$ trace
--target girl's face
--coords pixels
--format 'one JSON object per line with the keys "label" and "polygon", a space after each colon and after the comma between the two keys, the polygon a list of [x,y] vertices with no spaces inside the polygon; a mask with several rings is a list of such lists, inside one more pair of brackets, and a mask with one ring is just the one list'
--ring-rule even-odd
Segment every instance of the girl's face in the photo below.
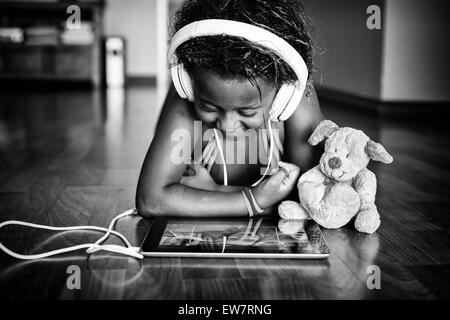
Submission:
{"label": "girl's face", "polygon": [[249,129],[255,129],[263,127],[269,116],[269,110],[277,91],[275,87],[269,85],[263,81],[259,82],[261,93],[261,97],[258,91],[257,87],[253,85],[247,80],[238,79],[226,80],[213,73],[198,70],[192,74],[193,81],[194,99],[195,109],[199,119],[210,127],[214,127],[222,131],[228,135],[237,135]]}

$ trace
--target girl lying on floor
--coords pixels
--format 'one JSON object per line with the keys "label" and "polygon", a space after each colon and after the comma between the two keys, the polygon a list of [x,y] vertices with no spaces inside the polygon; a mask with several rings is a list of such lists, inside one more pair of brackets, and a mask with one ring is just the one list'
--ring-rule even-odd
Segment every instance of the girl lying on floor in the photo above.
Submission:
{"label": "girl lying on floor", "polygon": [[173,27],[174,31],[168,56],[173,83],[169,90],[155,134],[144,161],[137,188],[136,206],[141,216],[148,217],[163,215],[200,217],[252,216],[270,213],[273,206],[288,196],[295,188],[301,170],[312,168],[313,149],[306,141],[315,127],[323,119],[315,92],[310,80],[313,56],[313,47],[308,28],[308,19],[301,5],[296,1],[272,0],[223,0],[219,1],[199,0],[187,0],[175,17]]}

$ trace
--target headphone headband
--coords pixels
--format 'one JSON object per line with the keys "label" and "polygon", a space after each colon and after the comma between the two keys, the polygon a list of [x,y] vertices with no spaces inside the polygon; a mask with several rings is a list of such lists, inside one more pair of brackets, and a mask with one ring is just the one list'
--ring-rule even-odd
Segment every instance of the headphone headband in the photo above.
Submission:
{"label": "headphone headband", "polygon": [[183,43],[193,38],[204,36],[225,35],[241,37],[272,50],[284,60],[292,69],[296,75],[298,80],[295,85],[302,93],[306,86],[308,75],[308,69],[302,57],[288,42],[271,32],[259,27],[246,23],[235,21],[219,19],[207,19],[205,20],[197,21],[189,24],[181,28],[173,37],[168,52],[168,59],[170,66],[178,63],[175,53],[176,49]]}
{"label": "headphone headband", "polygon": [[269,111],[269,116],[272,121],[285,121],[295,112],[303,96],[308,78],[308,69],[305,62],[301,56],[288,42],[269,31],[259,27],[246,23],[236,21],[216,19],[208,19],[190,23],[182,28],[173,36],[168,53],[168,59],[172,76],[173,83],[180,97],[187,100],[194,102],[194,94],[191,78],[184,68],[183,64],[179,63],[177,55],[175,53],[177,48],[183,43],[193,38],[205,36],[226,35],[244,38],[250,41],[258,44],[273,51],[289,65],[297,76],[297,80],[293,83],[285,83],[281,85],[273,101]]}

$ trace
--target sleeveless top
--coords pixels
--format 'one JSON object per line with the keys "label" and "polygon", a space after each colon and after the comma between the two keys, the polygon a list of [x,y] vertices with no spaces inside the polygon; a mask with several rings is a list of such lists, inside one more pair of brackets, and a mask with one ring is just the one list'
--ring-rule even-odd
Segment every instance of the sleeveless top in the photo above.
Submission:
{"label": "sleeveless top", "polygon": [[[210,134],[209,137],[206,137],[207,143],[201,154],[193,161],[202,165],[210,172],[212,167],[216,161],[217,158],[222,150],[222,146],[219,150],[218,143],[218,138],[221,146],[223,144],[223,138],[218,135],[214,134]],[[275,168],[278,167],[278,162],[280,159],[280,154],[282,155],[284,153],[284,149],[280,139],[279,132],[280,134],[279,126],[283,123],[277,122],[271,122],[271,128],[276,128],[276,132],[274,132],[272,141],[273,145],[272,160],[270,164],[269,173],[271,168]],[[258,143],[260,140],[259,147],[262,144],[263,147],[268,160],[270,157],[269,153],[270,147],[270,131],[263,127],[263,130],[259,129],[257,130],[258,134]],[[212,133],[216,129],[212,129]]]}

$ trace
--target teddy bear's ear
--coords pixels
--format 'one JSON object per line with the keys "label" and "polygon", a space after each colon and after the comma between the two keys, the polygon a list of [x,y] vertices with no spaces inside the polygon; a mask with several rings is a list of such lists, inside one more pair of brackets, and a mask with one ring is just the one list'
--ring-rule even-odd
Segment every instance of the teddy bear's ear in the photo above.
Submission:
{"label": "teddy bear's ear", "polygon": [[319,124],[314,131],[310,137],[308,141],[311,145],[315,146],[326,138],[328,137],[337,130],[339,129],[338,125],[337,125],[333,122],[329,120],[324,120],[319,123]]}
{"label": "teddy bear's ear", "polygon": [[369,156],[372,160],[377,161],[388,164],[393,162],[393,158],[385,149],[380,143],[375,142],[371,140],[369,140],[366,145],[365,147],[365,151]]}

